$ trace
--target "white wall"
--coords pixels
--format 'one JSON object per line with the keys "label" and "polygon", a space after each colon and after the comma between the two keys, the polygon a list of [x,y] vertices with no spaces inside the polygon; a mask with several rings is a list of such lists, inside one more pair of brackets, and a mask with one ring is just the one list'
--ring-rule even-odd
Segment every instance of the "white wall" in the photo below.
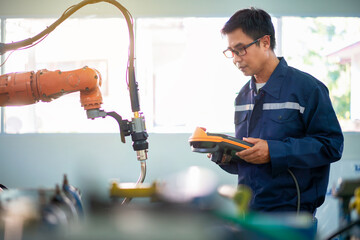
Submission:
{"label": "white wall", "polygon": [[[63,174],[67,174],[72,184],[86,191],[86,189],[97,190],[102,194],[106,194],[111,179],[116,178],[123,182],[136,182],[140,172],[140,165],[132,148],[131,138],[128,138],[126,144],[121,143],[119,134],[30,134],[12,135],[2,134],[0,138],[0,183],[11,188],[29,188],[48,187],[53,188],[55,184],[61,182]],[[145,182],[151,183],[156,180],[160,180],[168,175],[184,170],[193,165],[209,168],[218,174],[220,183],[237,184],[237,177],[226,173],[213,163],[204,154],[192,153],[188,140],[191,134],[149,134],[149,151],[147,163],[148,170]]]}
{"label": "white wall", "polygon": [[[72,184],[87,189],[93,187],[94,182],[96,182],[95,188],[104,190],[108,188],[110,179],[117,178],[122,182],[135,182],[140,172],[140,165],[132,148],[130,137],[125,144],[121,143],[119,134],[24,134],[16,135],[3,133],[0,137],[0,183],[12,188],[53,187],[62,180],[62,175],[67,173]],[[150,133],[149,140],[149,157],[147,161],[148,171],[146,182],[150,182],[164,178],[170,174],[185,170],[189,167],[195,165],[207,168],[219,175],[219,184],[237,184],[237,177],[226,173],[213,163],[203,154],[191,152],[188,140],[191,134],[160,134]],[[339,165],[345,166],[350,169],[341,169],[342,172],[351,172],[360,177],[360,171],[355,172],[355,166],[344,164],[349,162],[360,164],[360,149],[357,145],[360,141],[360,134],[354,133],[345,133],[345,145],[342,159],[335,164],[337,167],[331,171],[340,170]],[[332,172],[334,176],[330,183],[330,187],[337,179],[338,175]]]}

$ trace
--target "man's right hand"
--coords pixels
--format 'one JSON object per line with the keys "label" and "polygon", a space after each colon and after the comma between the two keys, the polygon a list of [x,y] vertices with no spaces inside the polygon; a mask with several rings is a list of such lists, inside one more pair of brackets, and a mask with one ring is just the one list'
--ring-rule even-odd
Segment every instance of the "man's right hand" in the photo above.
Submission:
{"label": "man's right hand", "polygon": [[243,140],[251,143],[255,145],[254,146],[250,148],[236,153],[237,156],[249,163],[256,164],[262,164],[270,162],[270,158],[269,149],[267,141],[262,139],[256,138],[243,138]]}

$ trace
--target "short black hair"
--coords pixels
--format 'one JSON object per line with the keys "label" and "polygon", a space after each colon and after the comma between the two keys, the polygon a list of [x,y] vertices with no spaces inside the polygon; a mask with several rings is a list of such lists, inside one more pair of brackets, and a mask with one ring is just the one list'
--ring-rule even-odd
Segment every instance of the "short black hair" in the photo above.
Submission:
{"label": "short black hair", "polygon": [[251,8],[239,10],[228,20],[220,32],[224,35],[230,33],[239,28],[247,35],[255,40],[265,35],[270,35],[270,49],[274,50],[276,43],[275,36],[275,32],[273,24],[271,20],[271,16],[263,10],[252,7]]}

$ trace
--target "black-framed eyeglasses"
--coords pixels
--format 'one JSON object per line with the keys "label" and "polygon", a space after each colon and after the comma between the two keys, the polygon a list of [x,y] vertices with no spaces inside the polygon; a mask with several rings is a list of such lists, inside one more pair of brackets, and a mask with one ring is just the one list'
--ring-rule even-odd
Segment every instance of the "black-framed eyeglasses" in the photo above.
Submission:
{"label": "black-framed eyeglasses", "polygon": [[239,56],[243,56],[247,54],[247,53],[246,49],[252,45],[256,43],[262,38],[265,36],[269,36],[268,35],[264,35],[264,36],[259,38],[248,44],[242,47],[237,50],[235,50],[229,47],[229,48],[223,51],[223,54],[228,58],[234,58],[235,55]]}

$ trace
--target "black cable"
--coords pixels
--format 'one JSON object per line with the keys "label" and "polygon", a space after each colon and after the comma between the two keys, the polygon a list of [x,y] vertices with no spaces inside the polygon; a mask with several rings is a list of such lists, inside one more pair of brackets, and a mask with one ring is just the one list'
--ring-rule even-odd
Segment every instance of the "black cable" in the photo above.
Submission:
{"label": "black cable", "polygon": [[301,199],[300,198],[300,190],[298,182],[295,176],[290,169],[287,169],[289,173],[292,177],[295,183],[297,192],[297,214],[301,213],[300,212]]}

